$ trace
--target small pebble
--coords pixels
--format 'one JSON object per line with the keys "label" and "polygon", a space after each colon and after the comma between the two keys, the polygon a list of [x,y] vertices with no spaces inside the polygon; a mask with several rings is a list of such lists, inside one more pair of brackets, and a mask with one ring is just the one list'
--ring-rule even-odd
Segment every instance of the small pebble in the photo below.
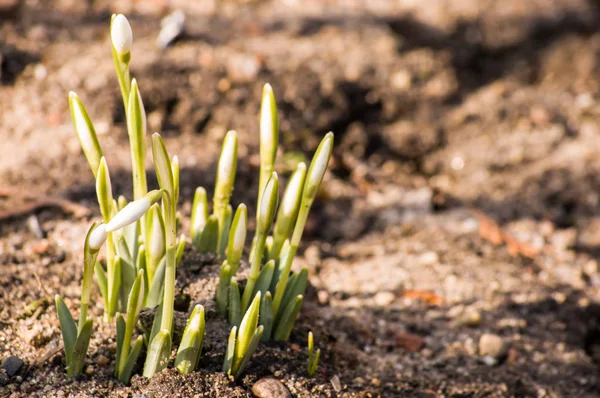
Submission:
{"label": "small pebble", "polygon": [[389,305],[394,301],[396,297],[395,296],[392,292],[387,292],[383,291],[385,292],[379,292],[375,295],[374,300],[374,301],[376,305],[381,307],[385,307]]}
{"label": "small pebble", "polygon": [[468,308],[456,317],[456,323],[461,326],[475,327],[479,325],[481,321],[481,313],[476,309],[472,308]]}
{"label": "small pebble", "polygon": [[333,387],[336,392],[340,392],[342,388],[340,380],[338,375],[334,375],[331,379],[330,381]]}
{"label": "small pebble", "polygon": [[11,355],[5,359],[0,367],[5,370],[6,374],[10,378],[16,375],[24,364],[23,360],[13,355]]}
{"label": "small pebble", "polygon": [[500,336],[486,333],[481,336],[479,343],[479,354],[482,356],[489,356],[496,360],[498,360],[506,356],[508,346]]}
{"label": "small pebble", "polygon": [[107,365],[110,361],[111,360],[107,357],[103,355],[99,355],[95,360],[95,363],[98,365],[103,366]]}
{"label": "small pebble", "polygon": [[320,305],[327,305],[329,302],[329,294],[327,290],[319,290],[317,294],[317,298]]}
{"label": "small pebble", "polygon": [[277,379],[273,377],[267,377],[259,380],[252,386],[252,391],[255,396],[261,398],[291,398],[292,396],[290,392],[285,385]]}
{"label": "small pebble", "polygon": [[90,376],[94,374],[94,367],[90,365],[88,365],[85,370],[86,375]]}

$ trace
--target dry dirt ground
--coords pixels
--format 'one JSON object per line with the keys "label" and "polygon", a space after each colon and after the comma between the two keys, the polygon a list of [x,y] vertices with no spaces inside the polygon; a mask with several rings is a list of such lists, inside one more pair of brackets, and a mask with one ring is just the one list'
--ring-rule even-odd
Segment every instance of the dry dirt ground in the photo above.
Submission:
{"label": "dry dirt ground", "polygon": [[[0,1],[0,361],[14,355],[25,362],[15,375],[0,374],[0,397],[76,396],[185,397],[190,396],[249,397],[255,380],[274,375],[296,396],[467,397],[600,397],[600,138],[600,9],[594,0],[428,0],[401,0],[139,1]],[[84,374],[74,382],[66,378],[53,296],[59,292],[73,310],[78,307],[82,235],[98,214],[92,176],[82,155],[68,113],[67,92],[78,92],[95,122],[118,194],[131,192],[129,153],[120,98],[110,56],[107,27],[111,12],[126,12],[135,34],[132,73],[140,83],[150,130],[163,132],[169,152],[178,155],[182,165],[181,210],[187,218],[194,188],[201,184],[211,193],[219,144],[227,128],[236,128],[241,136],[240,161],[234,204],[247,203],[252,210],[257,184],[257,115],[262,84],[272,83],[281,113],[281,148],[277,170],[286,177],[294,160],[309,157],[323,134],[332,129],[337,136],[334,156],[295,265],[309,265],[311,286],[290,344],[262,345],[241,382],[232,384],[219,370],[224,349],[225,323],[212,315],[200,370],[185,377],[167,370],[148,382],[137,374],[129,387],[114,381],[114,328],[101,322],[102,304],[95,289],[95,329]],[[210,301],[216,267],[188,250],[177,281],[184,305]],[[161,17],[176,8],[186,13],[186,32],[164,52],[155,46]],[[323,352],[321,369],[313,379],[305,376],[307,330],[313,330]]]}

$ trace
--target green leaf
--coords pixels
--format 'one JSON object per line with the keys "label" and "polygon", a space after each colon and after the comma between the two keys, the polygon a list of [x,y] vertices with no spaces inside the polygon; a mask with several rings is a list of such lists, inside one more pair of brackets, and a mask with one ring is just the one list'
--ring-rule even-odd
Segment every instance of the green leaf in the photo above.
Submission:
{"label": "green leaf", "polygon": [[162,138],[157,132],[152,135],[152,149],[157,178],[159,183],[159,186],[167,192],[172,200],[174,199],[174,185],[171,162]]}
{"label": "green leaf", "polygon": [[183,334],[182,340],[178,350],[175,362],[175,365],[182,374],[187,374],[196,369],[201,354],[205,331],[205,327],[204,308],[200,305],[196,305],[189,319]]}
{"label": "green leaf", "polygon": [[228,242],[227,255],[227,262],[232,266],[232,277],[236,274],[243,251],[246,239],[247,231],[247,209],[244,204],[240,204],[237,209],[231,226]]}
{"label": "green leaf", "polygon": [[299,295],[286,306],[284,311],[276,326],[274,337],[275,341],[285,341],[289,340],[290,335],[303,301],[303,296]]}
{"label": "green leaf", "polygon": [[253,294],[260,291],[263,296],[269,289],[273,275],[275,266],[275,263],[272,259],[265,264],[260,273],[256,282]]}
{"label": "green leaf", "polygon": [[[143,197],[147,192],[147,187],[145,166],[146,150],[146,114],[137,82],[134,78],[131,83],[127,107],[127,127],[129,138],[131,154],[134,194],[134,199],[137,200]],[[169,174],[172,173],[169,166]]]}
{"label": "green leaf", "polygon": [[171,352],[171,340],[170,331],[164,329],[159,332],[156,335],[151,341],[148,351],[143,372],[143,377],[150,378],[156,373],[167,367]]}
{"label": "green leaf", "polygon": [[69,106],[74,125],[82,148],[94,177],[96,177],[100,162],[103,155],[94,127],[83,104],[75,92],[69,92]]}
{"label": "green leaf", "polygon": [[93,320],[90,318],[85,322],[78,335],[73,349],[71,361],[67,368],[67,375],[71,378],[76,377],[82,370],[85,360],[92,332]]}
{"label": "green leaf", "polygon": [[122,351],[126,328],[126,322],[125,318],[123,314],[118,313],[116,316],[116,358],[115,373],[115,377],[118,377],[119,369],[119,361],[121,357],[121,353]]}
{"label": "green leaf", "polygon": [[105,158],[101,157],[96,176],[96,192],[99,205],[104,221],[108,222],[112,216],[113,208],[113,199],[111,182],[109,170]]}
{"label": "green leaf", "polygon": [[65,351],[65,355],[67,367],[71,365],[73,349],[77,338],[77,326],[68,308],[60,296],[56,294],[55,301],[61,329]]}
{"label": "green leaf", "polygon": [[215,296],[215,299],[218,312],[223,315],[227,313],[228,304],[229,296],[229,288],[231,277],[231,267],[225,260],[222,264],[220,274]]}
{"label": "green leaf", "polygon": [[176,265],[180,265],[184,252],[186,240],[184,234],[181,234],[177,245],[176,256]]}
{"label": "green leaf", "polygon": [[242,359],[237,365],[237,367],[234,371],[234,376],[236,380],[242,375],[248,364],[258,345],[261,340],[263,333],[264,329],[261,324],[256,330],[249,345],[247,350],[246,350]]}
{"label": "green leaf", "polygon": [[177,156],[173,156],[171,162],[173,178],[174,190],[173,196],[174,198],[174,202],[177,203],[179,198],[179,192],[180,168],[179,161]]}
{"label": "green leaf", "polygon": [[109,313],[114,314],[117,310],[116,308],[119,297],[121,284],[122,274],[122,260],[116,255],[114,265],[113,284],[111,287],[109,284],[109,293],[110,297],[109,304]]}
{"label": "green leaf", "polygon": [[120,375],[119,380],[125,384],[129,384],[130,378],[138,359],[144,344],[144,340],[142,336],[138,336],[136,340],[131,349],[130,353],[128,357],[125,365]]}
{"label": "green leaf", "polygon": [[280,206],[278,211],[273,233],[273,244],[270,253],[270,259],[275,259],[279,258],[280,253],[285,241],[288,239],[294,226],[297,216],[302,196],[302,192],[306,174],[306,163],[300,162],[292,175],[287,186]]}
{"label": "green leaf", "polygon": [[148,341],[152,342],[157,334],[160,332],[160,328],[162,321],[163,307],[163,303],[161,303],[158,307],[155,313],[152,327],[150,336],[149,337]]}
{"label": "green leaf", "polygon": [[293,299],[299,295],[304,295],[308,282],[308,271],[305,266],[301,271],[292,275],[287,284],[289,288],[288,290],[287,288],[283,297],[282,304],[281,308],[286,308]]}
{"label": "green leaf", "polygon": [[[267,235],[271,228],[273,220],[277,207],[279,195],[278,194],[278,177],[277,173],[273,172],[270,179],[268,181],[262,194],[261,199],[260,206],[257,211],[257,231],[260,231]],[[260,254],[262,258],[262,252]]]}
{"label": "green leaf", "polygon": [[164,284],[166,264],[166,257],[163,257],[159,264],[157,268],[153,279],[150,286],[147,298],[146,307],[152,308],[162,303],[163,298]]}
{"label": "green leaf", "polygon": [[237,165],[238,135],[236,131],[228,131],[223,141],[222,147],[218,163],[213,201],[214,204],[213,209],[214,213],[221,219],[222,214],[225,210],[229,202],[230,197],[233,190]]}
{"label": "green leaf", "polygon": [[232,206],[228,204],[223,214],[223,218],[222,222],[221,231],[219,235],[218,250],[218,255],[223,258],[228,242],[228,238],[231,225],[232,221]]}
{"label": "green leaf", "polygon": [[227,348],[224,359],[223,367],[223,371],[229,375],[233,374],[232,373],[232,369],[234,361],[236,344],[237,331],[237,327],[233,326],[230,332],[228,342]]}
{"label": "green leaf", "polygon": [[251,304],[245,314],[240,324],[236,346],[235,356],[236,362],[240,360],[248,350],[252,338],[255,333],[258,323],[261,294],[259,291],[255,296]]}
{"label": "green leaf", "polygon": [[216,252],[218,240],[218,218],[214,214],[209,217],[207,222],[203,230],[197,247],[199,252],[201,253]]}
{"label": "green leaf", "polygon": [[240,294],[238,285],[236,281],[232,277],[229,289],[229,312],[229,321],[230,325],[240,326],[241,318],[241,309]]}
{"label": "green leaf", "polygon": [[108,284],[105,271],[100,263],[96,261],[95,265],[94,270],[100,290],[103,299],[106,307],[108,302]]}
{"label": "green leaf", "polygon": [[307,368],[307,373],[309,377],[313,377],[316,372],[316,371],[320,357],[321,350],[317,349],[316,353],[309,360]]}
{"label": "green leaf", "polygon": [[264,326],[264,332],[262,336],[262,341],[266,342],[270,340],[274,317],[272,305],[272,298],[271,293],[267,291],[264,296],[261,302],[259,321],[259,325]]}

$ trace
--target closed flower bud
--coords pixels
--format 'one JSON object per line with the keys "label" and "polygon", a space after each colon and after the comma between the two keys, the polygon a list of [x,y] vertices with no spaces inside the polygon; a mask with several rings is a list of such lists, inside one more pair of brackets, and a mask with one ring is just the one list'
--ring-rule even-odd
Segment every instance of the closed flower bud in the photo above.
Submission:
{"label": "closed flower bud", "polygon": [[132,30],[130,25],[126,17],[122,14],[118,14],[113,18],[111,26],[111,40],[114,47],[116,51],[119,56],[123,56],[129,54],[131,50],[133,38]]}
{"label": "closed flower bud", "polygon": [[115,215],[106,226],[107,232],[111,232],[133,223],[140,219],[148,210],[151,206],[159,200],[161,196],[161,190],[153,190],[140,199],[131,202]]}
{"label": "closed flower bud", "polygon": [[102,247],[107,238],[107,233],[106,224],[100,224],[92,231],[89,237],[88,244],[90,250],[97,251]]}

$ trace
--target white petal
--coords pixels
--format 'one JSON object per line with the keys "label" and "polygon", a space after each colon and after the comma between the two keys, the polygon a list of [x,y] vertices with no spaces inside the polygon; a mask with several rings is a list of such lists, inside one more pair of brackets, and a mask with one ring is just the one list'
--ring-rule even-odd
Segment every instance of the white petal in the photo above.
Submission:
{"label": "white petal", "polygon": [[94,229],[90,235],[88,242],[89,248],[93,250],[99,250],[106,240],[107,236],[106,224],[102,223]]}
{"label": "white petal", "polygon": [[111,232],[133,223],[142,217],[146,212],[150,208],[151,204],[150,200],[146,197],[142,197],[141,199],[131,202],[115,215],[109,222],[106,227],[107,232]]}

